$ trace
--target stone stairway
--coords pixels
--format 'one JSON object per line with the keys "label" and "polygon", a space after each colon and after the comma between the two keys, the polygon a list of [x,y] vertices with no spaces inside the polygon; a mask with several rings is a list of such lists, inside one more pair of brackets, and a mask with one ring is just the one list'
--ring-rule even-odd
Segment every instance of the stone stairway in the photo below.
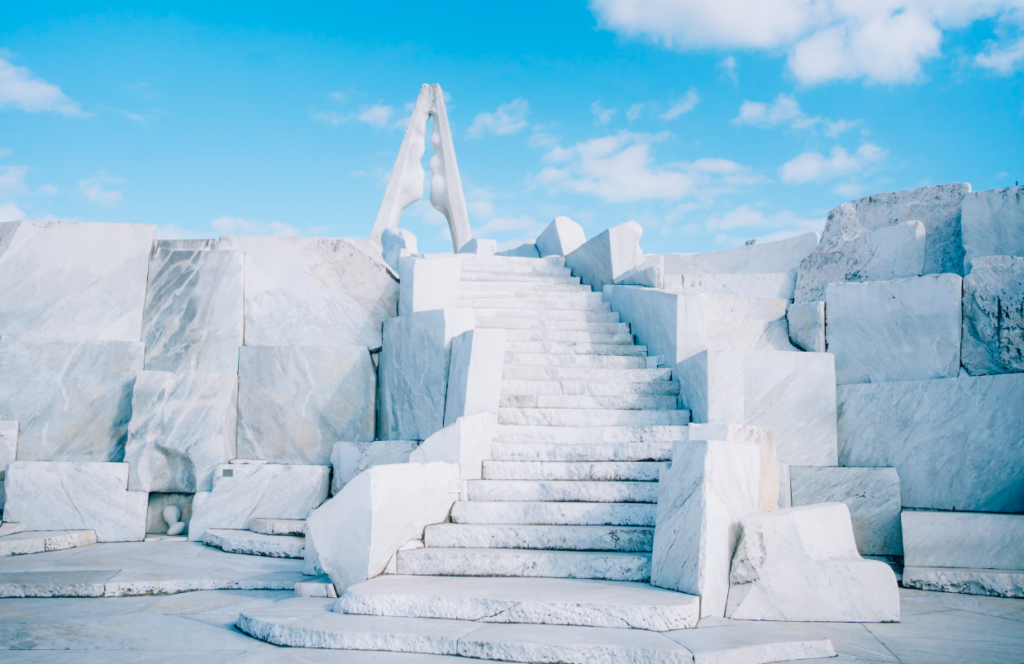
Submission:
{"label": "stone stairway", "polygon": [[426,528],[423,547],[401,551],[397,557],[397,574],[425,576],[548,577],[621,581],[649,581],[659,470],[670,457],[672,440],[683,439],[690,414],[677,408],[679,385],[670,380],[670,369],[657,368],[658,359],[648,357],[646,347],[635,345],[629,327],[589,286],[581,285],[560,258],[473,257],[463,259],[459,306],[475,309],[477,328],[505,328],[507,341],[499,417],[499,431],[490,460],[484,462],[482,480],[468,482],[468,500],[454,504],[450,522]]}

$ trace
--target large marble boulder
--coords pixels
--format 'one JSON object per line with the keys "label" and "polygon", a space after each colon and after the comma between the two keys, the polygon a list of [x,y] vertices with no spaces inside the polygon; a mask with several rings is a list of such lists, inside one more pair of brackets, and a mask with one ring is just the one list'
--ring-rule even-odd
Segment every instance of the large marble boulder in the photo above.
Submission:
{"label": "large marble boulder", "polygon": [[336,495],[313,512],[306,521],[306,556],[308,568],[316,557],[320,566],[330,577],[339,594],[349,586],[381,574],[400,547],[413,539],[421,539],[426,526],[445,521],[459,493],[450,492],[450,485],[459,479],[458,465],[438,462],[423,464],[413,463],[375,466],[359,474]]}
{"label": "large marble boulder", "polygon": [[498,423],[497,414],[482,412],[476,414],[457,418],[454,423],[448,425],[425,440],[409,457],[411,463],[424,463],[441,462],[459,465],[460,478],[464,480],[482,480],[482,462],[491,459],[492,444],[497,433]]}
{"label": "large marble boulder", "polygon": [[817,250],[801,262],[797,277],[794,295],[795,302],[810,302],[824,299],[825,291],[830,283],[881,281],[917,275],[924,273],[926,241],[925,227],[920,221],[912,220],[866,232],[828,251]]}
{"label": "large marble boulder", "polygon": [[779,273],[795,273],[800,262],[816,249],[819,239],[817,233],[810,232],[793,237],[773,242],[757,243],[720,251],[685,254],[665,254],[665,275],[697,275],[724,274],[737,275],[741,274],[752,275]]}
{"label": "large marble boulder", "polygon": [[380,441],[343,441],[335,443],[331,456],[332,475],[331,484],[331,495],[336,495],[349,482],[361,472],[375,466],[408,462],[411,455],[422,441],[382,440]]}
{"label": "large marble boulder", "polygon": [[1004,375],[838,386],[839,461],[845,467],[894,467],[899,474],[903,508],[953,510],[997,512],[1024,512],[1024,457],[1021,453],[1024,431],[1024,374]]}
{"label": "large marble boulder", "polygon": [[132,397],[132,412],[125,451],[125,460],[130,466],[129,489],[139,491],[173,493],[191,493],[210,490],[215,467],[236,457],[237,376],[233,373],[214,373],[196,372],[180,374],[158,371],[140,371],[136,379]]}
{"label": "large marble boulder", "polygon": [[962,202],[962,217],[961,222],[964,253],[964,274],[971,272],[971,262],[980,257],[998,255],[1024,256],[1024,186],[1006,188],[967,193]]}
{"label": "large marble boulder", "polygon": [[[378,437],[383,440],[424,440],[444,426],[444,414],[453,338],[474,327],[474,312],[470,309],[446,309],[420,312],[389,319],[384,323],[384,343],[379,362],[380,400],[378,412]],[[352,440],[339,436],[336,440]]]}
{"label": "large marble boulder", "polygon": [[971,375],[979,375],[1024,372],[1024,258],[1013,256],[987,256],[973,260],[973,268],[963,281],[963,321],[961,355],[961,363]]}
{"label": "large marble boulder", "polygon": [[148,493],[128,490],[128,464],[122,463],[17,461],[9,465],[5,482],[6,503],[3,520],[26,524],[28,530],[50,531],[59,530],[94,530],[98,542],[142,541],[145,537]]}
{"label": "large marble boulder", "polygon": [[447,255],[442,257],[404,256],[399,261],[400,284],[399,315],[407,316],[413,313],[453,308],[457,307],[462,263],[462,258]]}
{"label": "large marble boulder", "polygon": [[386,264],[369,242],[340,238],[303,238],[227,236],[220,240],[220,250],[240,250],[245,252],[245,346],[363,346],[379,349],[381,343],[381,327],[384,320],[397,314],[398,283]]}
{"label": "large marble boulder", "polygon": [[849,509],[858,551],[861,555],[894,556],[903,555],[900,521],[901,503],[899,476],[894,468],[794,467],[790,468],[791,495],[793,507],[832,502],[844,502]]}
{"label": "large marble boulder", "polygon": [[250,520],[258,518],[273,519],[304,519],[328,497],[330,468],[326,466],[279,464],[248,464],[232,463],[218,466],[214,473],[212,492],[196,492],[192,505],[192,515],[188,533],[190,541],[201,541],[207,529],[248,529]]}
{"label": "large marble boulder", "polygon": [[825,325],[825,301],[813,301],[811,302],[797,302],[789,304],[787,308],[787,320],[790,340],[793,345],[807,352],[826,352]]}
{"label": "large marble boulder", "polygon": [[848,508],[842,503],[825,503],[816,505],[778,510],[774,512],[747,516],[742,521],[742,535],[732,562],[727,617],[740,620],[806,621],[817,622],[898,622],[900,617],[899,591],[894,571],[885,563],[861,558],[858,552]]}
{"label": "large marble boulder", "polygon": [[144,345],[140,342],[85,340],[81,341],[5,336],[0,339],[0,419],[20,421],[18,459],[26,461],[123,461],[128,422],[131,416],[131,393],[136,374],[143,368]]}
{"label": "large marble boulder", "polygon": [[739,523],[742,518],[758,511],[758,490],[760,470],[760,445],[744,442],[687,440],[674,443],[671,467],[662,472],[659,483],[656,525],[652,554],[651,585],[701,596],[701,617],[724,615],[729,588],[730,563],[740,534]]}
{"label": "large marble boulder", "polygon": [[837,384],[868,383],[945,378],[958,376],[960,368],[962,278],[953,274],[939,274],[882,282],[830,284],[825,292],[827,351],[835,356]]}
{"label": "large marble boulder", "polygon": [[558,216],[546,227],[536,239],[536,244],[540,257],[555,256],[565,256],[574,251],[586,242],[586,236],[582,226],[565,216]]}
{"label": "large marble boulder", "polygon": [[404,256],[417,253],[418,248],[416,235],[405,229],[395,228],[385,228],[381,235],[382,254],[385,262],[397,273],[399,269],[399,259]]}
{"label": "large marble boulder", "polygon": [[335,441],[370,441],[374,439],[376,374],[368,349],[364,347],[314,346],[289,346],[285,347],[242,347],[239,357],[238,419],[237,449],[239,459],[264,459],[279,463],[328,465]]}
{"label": "large marble boulder", "polygon": [[616,279],[643,263],[644,258],[639,243],[643,230],[641,226],[633,220],[606,230],[565,255],[565,266],[571,269],[573,275],[580,278],[582,283],[592,286],[594,291],[600,292],[605,285],[614,284]]}
{"label": "large marble boulder", "polygon": [[902,518],[905,565],[909,567],[963,568],[972,569],[1024,570],[1024,514],[991,514],[960,512],[903,511]]}
{"label": "large marble boulder", "polygon": [[445,427],[451,424],[461,417],[484,413],[497,415],[501,394],[502,373],[505,359],[506,332],[503,328],[470,329],[454,338],[452,342],[444,417]]}
{"label": "large marble boulder", "polygon": [[238,349],[243,343],[244,309],[244,253],[238,251],[180,250],[158,248],[151,261],[143,322],[142,338],[146,346],[145,366],[147,370],[178,372],[196,371],[218,373],[237,373]]}
{"label": "large marble boulder", "polygon": [[0,223],[0,323],[0,335],[22,335],[82,340],[140,341],[150,255],[157,238],[156,226],[146,224],[66,222],[62,221],[22,221]]}

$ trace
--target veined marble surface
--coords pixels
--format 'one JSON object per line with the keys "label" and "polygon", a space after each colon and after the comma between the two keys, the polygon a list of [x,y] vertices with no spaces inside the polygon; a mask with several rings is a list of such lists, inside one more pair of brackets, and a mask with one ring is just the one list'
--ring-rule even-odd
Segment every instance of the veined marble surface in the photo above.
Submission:
{"label": "veined marble surface", "polygon": [[1024,187],[1016,186],[1007,188],[968,193],[963,199],[961,224],[964,250],[964,274],[971,272],[971,261],[980,257],[994,255],[1024,256]]}
{"label": "veined marble surface", "polygon": [[961,358],[963,365],[971,375],[977,375],[1024,372],[1024,258],[1016,256],[989,256],[973,260],[971,272],[963,279],[963,324]]}

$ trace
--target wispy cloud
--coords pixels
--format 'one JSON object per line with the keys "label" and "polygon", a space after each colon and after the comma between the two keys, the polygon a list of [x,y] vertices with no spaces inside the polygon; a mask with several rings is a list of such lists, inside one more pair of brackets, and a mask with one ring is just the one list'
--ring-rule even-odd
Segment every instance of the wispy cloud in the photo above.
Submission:
{"label": "wispy cloud", "polygon": [[669,109],[659,116],[665,120],[673,120],[684,114],[688,113],[694,109],[700,101],[700,97],[697,93],[696,88],[690,88],[683,96],[671,102]]}
{"label": "wispy cloud", "polygon": [[109,176],[104,170],[100,170],[92,177],[78,181],[80,191],[90,202],[102,206],[111,206],[119,202],[123,196],[123,191],[119,189],[109,189],[106,185],[116,185],[125,183],[123,178]]}
{"label": "wispy cloud", "polygon": [[737,63],[733,55],[729,55],[717,63],[716,62],[716,67],[722,70],[722,76],[730,79],[734,84],[738,83],[737,71]]}
{"label": "wispy cloud", "polygon": [[838,146],[834,147],[827,156],[817,152],[805,152],[782,165],[779,170],[780,179],[786,184],[801,184],[828,180],[862,171],[870,165],[885,160],[888,151],[870,143],[864,143],[852,154],[842,147]]}
{"label": "wispy cloud", "polygon": [[772,103],[755,102],[746,100],[742,103],[737,116],[731,122],[738,125],[749,125],[765,128],[787,126],[794,130],[806,130],[821,126],[825,134],[830,137],[836,137],[860,124],[860,120],[832,120],[818,116],[810,117],[802,110],[794,97],[780,93]]}
{"label": "wispy cloud", "polygon": [[986,51],[978,54],[975,58],[976,65],[993,71],[1002,76],[1009,76],[1024,67],[1024,36],[1011,43],[991,43]]}
{"label": "wispy cloud", "polygon": [[494,113],[485,112],[477,114],[468,130],[467,135],[473,138],[478,138],[488,134],[499,135],[505,135],[517,133],[528,126],[526,119],[529,113],[529,104],[524,98],[517,98],[508,103],[500,105]]}
{"label": "wispy cloud", "polygon": [[53,112],[65,115],[84,117],[90,115],[82,110],[80,104],[63,93],[59,87],[39,78],[34,77],[29,69],[13,65],[6,59],[0,56],[0,107],[13,107],[29,112]]}
{"label": "wispy cloud", "polygon": [[591,111],[595,118],[595,125],[600,125],[607,124],[610,122],[617,111],[617,109],[603,108],[600,101],[594,101],[591,106]]}
{"label": "wispy cloud", "polygon": [[240,234],[253,235],[291,237],[300,236],[300,231],[293,226],[279,221],[263,222],[255,221],[242,218],[222,216],[213,220],[209,223],[214,230],[223,235],[236,235]]}
{"label": "wispy cloud", "polygon": [[0,222],[18,221],[23,220],[27,217],[25,214],[15,203],[0,203]]}

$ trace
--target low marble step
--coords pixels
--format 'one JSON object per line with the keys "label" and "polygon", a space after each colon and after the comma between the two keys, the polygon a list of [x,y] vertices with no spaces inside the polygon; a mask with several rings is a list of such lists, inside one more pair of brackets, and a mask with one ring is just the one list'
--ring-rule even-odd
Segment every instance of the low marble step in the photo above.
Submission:
{"label": "low marble step", "polygon": [[539,257],[532,258],[513,256],[486,256],[464,255],[460,257],[463,272],[470,271],[497,271],[514,272],[526,270],[544,270],[565,269],[564,257],[559,256]]}
{"label": "low marble step", "polygon": [[505,365],[532,366],[577,367],[612,368],[621,369],[646,369],[648,358],[642,357],[599,355],[566,354],[546,353],[528,353],[506,352],[504,357]]}
{"label": "low marble step", "polygon": [[422,576],[459,576],[536,577],[592,579],[647,582],[650,577],[650,554],[641,552],[598,552],[503,549],[435,548],[420,548],[397,552],[397,573]]}
{"label": "low marble step", "polygon": [[[690,412],[686,410],[603,410],[560,408],[499,408],[498,418],[499,424],[512,425],[576,426],[628,426],[661,425],[679,426],[688,424],[690,420]],[[620,371],[604,369],[598,371]],[[511,368],[506,365],[505,372]]]}
{"label": "low marble step", "polygon": [[493,442],[492,447],[492,461],[602,461],[671,461],[672,442],[648,443],[635,442],[615,443],[568,444],[564,443],[521,443]]}
{"label": "low marble step", "polygon": [[602,293],[579,290],[575,291],[551,290],[524,290],[520,291],[508,290],[465,291],[459,290],[459,300],[496,300],[508,302],[510,308],[532,308],[532,303],[571,302],[586,302],[603,304]]}
{"label": "low marble step", "polygon": [[[584,330],[535,329],[501,328],[506,330],[506,341],[536,341],[628,345],[634,344],[634,336],[627,332],[605,333],[594,333]],[[478,322],[477,327],[486,327],[482,325]],[[499,324],[492,327],[501,327]]]}
{"label": "low marble step", "polygon": [[642,396],[674,396],[680,393],[680,384],[676,381],[659,379],[633,382],[621,381],[606,381],[598,382],[575,380],[503,380],[501,391],[502,396],[526,395],[621,396],[633,395]]}
{"label": "low marble step", "polygon": [[483,548],[600,551],[652,552],[654,528],[648,527],[598,525],[594,526],[465,524],[445,523],[426,527],[424,542],[427,547],[440,548]]}
{"label": "low marble step", "polygon": [[96,538],[94,530],[69,530],[67,531],[21,531],[14,533],[0,536],[0,557],[21,555],[63,550],[96,544]]}
{"label": "low marble step", "polygon": [[621,323],[620,313],[609,311],[581,310],[577,309],[535,309],[486,308],[472,307],[479,328],[479,322],[488,319],[508,320],[529,319],[543,319],[551,321],[580,321],[594,323]]}
{"label": "low marble step", "polygon": [[300,537],[281,535],[266,535],[245,530],[211,529],[204,532],[203,543],[220,549],[226,552],[231,553],[281,558],[303,558],[304,544],[304,537]]}
{"label": "low marble step", "polygon": [[584,320],[561,320],[542,316],[538,317],[511,315],[507,317],[482,317],[478,322],[480,327],[497,328],[509,330],[537,330],[571,332],[587,332],[595,334],[628,334],[630,330],[628,323],[616,322],[591,322]]}
{"label": "low marble step", "polygon": [[520,341],[518,342],[506,342],[506,352],[546,353],[573,354],[588,355],[617,355],[647,357],[647,347],[642,345],[600,344],[551,342],[537,341]]}
{"label": "low marble step", "polygon": [[253,532],[268,535],[279,535],[303,537],[306,531],[305,520],[298,519],[254,518],[249,521],[249,529]]}
{"label": "low marble step", "polygon": [[625,394],[617,396],[544,395],[503,395],[500,399],[499,406],[503,408],[556,408],[579,409],[651,410],[669,410],[676,409],[678,405],[678,396],[656,396]]}
{"label": "low marble step", "polygon": [[495,441],[512,443],[523,442],[529,443],[580,444],[642,442],[668,442],[688,439],[688,426],[593,426],[559,427],[528,425],[499,425]]}
{"label": "low marble step", "polygon": [[[23,523],[13,522],[0,522],[0,537],[19,533],[27,530],[27,525]],[[1,486],[0,490],[2,490]]]}
{"label": "low marble step", "polygon": [[580,283],[578,278],[563,279],[559,278],[556,279],[525,281],[505,281],[501,282],[485,281],[461,281],[459,287],[459,294],[475,294],[481,292],[505,293],[510,292],[549,292],[553,291],[566,292],[592,292],[591,287]]}
{"label": "low marble step", "polygon": [[526,502],[510,502],[458,501],[453,506],[451,517],[452,523],[530,525],[608,525],[654,527],[657,509],[656,504],[638,503]]}
{"label": "low marble step", "polygon": [[484,460],[482,467],[483,480],[540,480],[555,481],[560,480],[606,482],[657,482],[661,470],[668,465],[663,462],[627,462],[607,461],[585,462],[529,462]]}
{"label": "low marble step", "polygon": [[657,503],[657,483],[648,481],[543,481],[521,480],[472,480],[467,483],[469,500],[481,501],[574,502],[641,503]]}
{"label": "low marble step", "polygon": [[550,624],[664,631],[696,627],[699,617],[699,597],[656,588],[648,584],[576,579],[539,579],[496,577],[470,578],[385,575],[349,587],[333,608],[338,613],[402,617],[469,620],[489,623]]}
{"label": "low marble step", "polygon": [[588,294],[568,294],[561,298],[544,299],[531,297],[527,298],[487,298],[460,296],[457,300],[457,307],[488,309],[527,310],[535,311],[542,310],[567,310],[607,312],[611,311],[609,304],[601,301],[599,292]]}
{"label": "low marble step", "polygon": [[670,381],[672,369],[668,368],[634,369],[612,369],[589,367],[538,367],[507,365],[503,367],[502,380],[573,380],[639,382],[654,380]]}
{"label": "low marble step", "polygon": [[489,287],[513,282],[535,284],[542,288],[550,284],[571,285],[581,285],[580,278],[571,276],[571,271],[567,273],[552,274],[548,273],[532,274],[523,272],[515,273],[506,273],[489,271],[463,270],[460,275],[460,290],[466,283],[473,282],[487,283]]}

